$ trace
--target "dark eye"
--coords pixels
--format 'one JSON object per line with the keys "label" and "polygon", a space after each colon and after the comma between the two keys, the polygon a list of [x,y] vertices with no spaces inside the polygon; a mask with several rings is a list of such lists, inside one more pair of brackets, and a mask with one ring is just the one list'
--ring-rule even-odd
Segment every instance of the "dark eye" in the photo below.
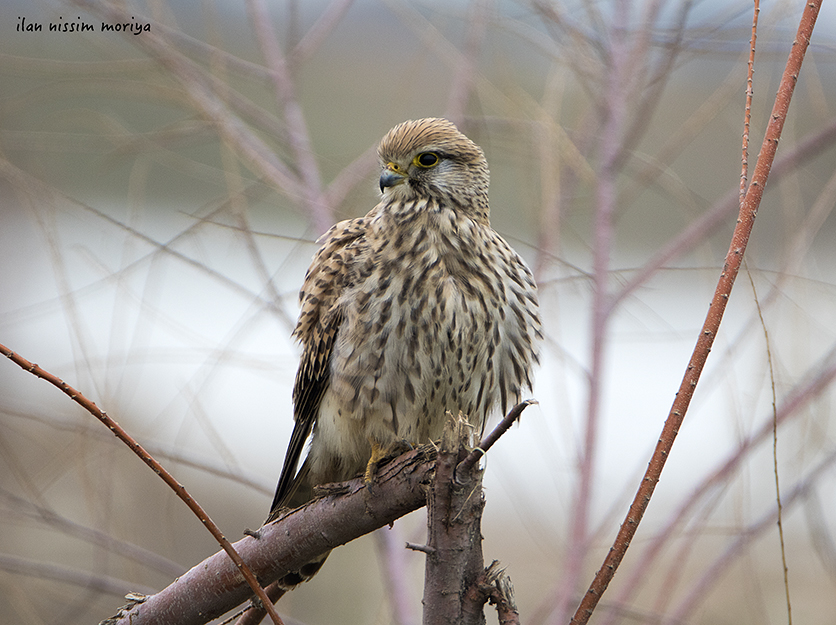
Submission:
{"label": "dark eye", "polygon": [[435,166],[439,161],[439,157],[436,153],[432,152],[428,152],[417,155],[414,160],[414,163],[420,167],[429,168]]}

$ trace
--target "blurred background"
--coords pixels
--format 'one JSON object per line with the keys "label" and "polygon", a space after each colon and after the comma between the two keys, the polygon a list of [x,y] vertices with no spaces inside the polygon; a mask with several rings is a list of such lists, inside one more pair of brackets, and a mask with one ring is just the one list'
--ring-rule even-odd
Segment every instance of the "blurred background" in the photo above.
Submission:
{"label": "blurred background", "polygon": [[[538,280],[547,339],[533,394],[539,401],[490,453],[486,463],[485,558],[501,560],[514,582],[523,624],[566,623],[608,550],[657,441],[711,299],[737,213],[752,5],[684,0],[451,1],[361,0],[70,2],[5,0],[0,27],[0,342],[78,388],[127,429],[189,489],[231,540],[265,520],[292,426],[291,391],[299,351],[289,337],[298,311],[296,297],[318,237],[335,221],[364,214],[377,202],[375,143],[395,124],[409,118],[447,116],[484,149],[491,167],[492,224],[528,261]],[[798,623],[831,623],[836,606],[836,420],[831,412],[836,368],[836,10],[826,2],[804,65],[755,230],[720,333],[645,519],[593,623],[783,623],[788,619],[777,511],[775,458],[779,472],[790,603]],[[0,366],[0,623],[96,623],[114,613],[128,591],[151,593],[219,549],[209,534],[164,484],[94,419],[57,390],[7,361]],[[335,551],[319,575],[278,604],[287,623],[419,623],[424,557],[402,545],[424,540],[425,514],[421,511]],[[761,4],[750,137],[752,169],[804,2],[776,0]]]}

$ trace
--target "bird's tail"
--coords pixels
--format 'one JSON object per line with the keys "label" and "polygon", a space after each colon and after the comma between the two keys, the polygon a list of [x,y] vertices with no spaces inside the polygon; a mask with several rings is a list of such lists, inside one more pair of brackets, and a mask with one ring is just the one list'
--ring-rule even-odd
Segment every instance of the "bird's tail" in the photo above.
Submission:
{"label": "bird's tail", "polygon": [[277,491],[270,513],[265,523],[271,522],[278,518],[287,511],[297,508],[309,502],[314,498],[313,491],[314,484],[310,480],[310,468],[307,459],[301,468],[287,487],[282,491]]}
{"label": "bird's tail", "polygon": [[[272,522],[287,512],[306,504],[314,498],[313,489],[314,485],[311,481],[308,461],[306,460],[287,490],[281,497],[274,502],[273,508],[265,523]],[[286,591],[291,590],[301,583],[309,580],[319,571],[329,554],[330,550],[306,563],[297,570],[288,573],[278,581],[278,585]]]}

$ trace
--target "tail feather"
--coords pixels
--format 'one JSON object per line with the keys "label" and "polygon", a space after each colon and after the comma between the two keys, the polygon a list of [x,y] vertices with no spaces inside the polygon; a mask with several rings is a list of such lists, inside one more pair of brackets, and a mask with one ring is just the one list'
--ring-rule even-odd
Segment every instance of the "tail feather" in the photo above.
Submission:
{"label": "tail feather", "polygon": [[301,506],[309,502],[314,498],[313,491],[314,485],[311,481],[310,476],[310,468],[307,459],[290,484],[280,496],[278,493],[266,522],[271,522],[278,518],[285,512]]}
{"label": "tail feather", "polygon": [[[272,522],[287,512],[303,505],[314,498],[313,491],[314,484],[310,480],[309,463],[306,461],[282,496],[275,501],[266,523]],[[306,563],[296,571],[291,571],[278,580],[278,585],[286,591],[291,590],[301,583],[309,580],[319,571],[329,554],[330,550]]]}

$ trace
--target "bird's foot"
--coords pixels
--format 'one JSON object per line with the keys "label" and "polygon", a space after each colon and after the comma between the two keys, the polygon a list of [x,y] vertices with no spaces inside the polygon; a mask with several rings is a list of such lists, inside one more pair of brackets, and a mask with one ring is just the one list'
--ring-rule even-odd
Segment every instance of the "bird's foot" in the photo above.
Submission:
{"label": "bird's foot", "polygon": [[375,470],[379,461],[386,457],[386,451],[383,447],[376,439],[369,438],[372,447],[371,454],[364,475],[364,482],[367,488],[371,491]]}
{"label": "bird's foot", "polygon": [[364,482],[368,490],[371,491],[375,473],[379,465],[387,463],[402,454],[415,449],[415,446],[406,439],[400,439],[386,446],[381,445],[378,441],[371,437],[369,438],[372,448],[371,454],[364,473]]}

